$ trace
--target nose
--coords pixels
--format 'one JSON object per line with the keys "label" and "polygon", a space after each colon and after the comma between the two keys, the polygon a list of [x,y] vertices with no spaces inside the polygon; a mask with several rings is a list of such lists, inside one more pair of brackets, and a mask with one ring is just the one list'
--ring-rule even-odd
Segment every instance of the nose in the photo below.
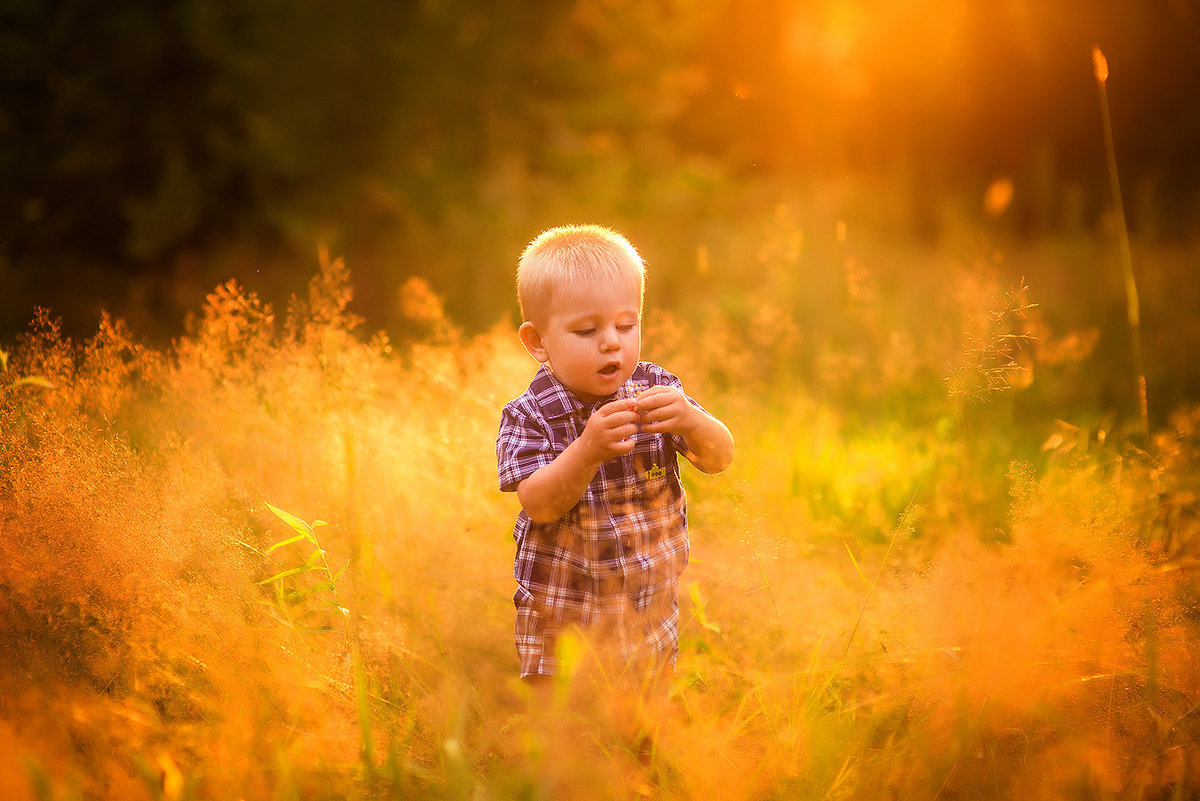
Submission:
{"label": "nose", "polygon": [[619,338],[615,330],[611,328],[605,328],[602,333],[600,345],[602,351],[612,351],[619,350],[620,346]]}

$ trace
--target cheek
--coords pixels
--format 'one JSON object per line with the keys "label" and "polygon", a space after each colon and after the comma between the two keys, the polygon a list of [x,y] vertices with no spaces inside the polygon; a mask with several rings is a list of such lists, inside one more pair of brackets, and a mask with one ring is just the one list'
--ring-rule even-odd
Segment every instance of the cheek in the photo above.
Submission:
{"label": "cheek", "polygon": [[565,357],[570,358],[580,353],[583,349],[578,338],[570,337],[561,337],[556,344],[556,353],[563,355]]}
{"label": "cheek", "polygon": [[570,370],[587,360],[587,348],[581,347],[579,343],[571,343],[559,350],[560,360],[564,363],[565,369]]}

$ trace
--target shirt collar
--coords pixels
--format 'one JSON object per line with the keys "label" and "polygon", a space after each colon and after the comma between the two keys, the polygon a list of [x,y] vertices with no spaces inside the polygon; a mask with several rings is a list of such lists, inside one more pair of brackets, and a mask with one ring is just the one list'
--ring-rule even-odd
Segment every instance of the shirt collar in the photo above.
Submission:
{"label": "shirt collar", "polygon": [[615,394],[594,403],[586,403],[582,401],[558,379],[546,364],[542,364],[532,381],[530,387],[544,416],[548,419],[568,417],[583,412],[589,415],[597,408],[610,401]]}

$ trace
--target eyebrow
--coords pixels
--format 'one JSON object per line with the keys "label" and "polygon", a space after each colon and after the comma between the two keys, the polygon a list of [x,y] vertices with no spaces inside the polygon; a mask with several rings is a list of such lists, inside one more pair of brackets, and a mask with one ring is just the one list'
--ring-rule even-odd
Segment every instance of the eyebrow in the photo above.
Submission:
{"label": "eyebrow", "polygon": [[[599,320],[609,315],[602,312],[585,312],[566,318],[568,324],[574,325],[579,323]],[[634,308],[618,310],[614,316],[617,320],[627,316],[640,321],[641,317],[640,313]]]}

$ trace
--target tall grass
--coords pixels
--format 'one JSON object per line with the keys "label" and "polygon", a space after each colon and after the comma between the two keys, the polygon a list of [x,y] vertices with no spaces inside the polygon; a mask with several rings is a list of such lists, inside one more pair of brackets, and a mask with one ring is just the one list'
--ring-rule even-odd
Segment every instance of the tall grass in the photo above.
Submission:
{"label": "tall grass", "polygon": [[[622,746],[619,707],[566,682],[559,714],[529,716],[511,643],[512,498],[496,491],[493,444],[499,408],[524,388],[532,369],[508,322],[473,338],[456,329],[426,285],[410,283],[403,298],[420,337],[400,344],[359,330],[346,266],[324,257],[308,291],[281,314],[232,282],[216,289],[170,348],[147,347],[121,321],[104,317],[90,340],[69,342],[44,310],[6,354],[0,394],[0,798],[32,798],[622,798],[636,792],[677,799],[1191,798],[1199,791],[1196,652],[1200,407],[1183,405],[1142,443],[1133,425],[1063,401],[1082,371],[1102,368],[1087,330],[1055,329],[1064,297],[1006,292],[1000,271],[942,256],[941,268],[857,243],[841,226],[827,248],[774,217],[772,236],[795,246],[753,254],[762,286],[705,317],[655,311],[647,322],[646,353],[680,374],[693,394],[728,421],[739,442],[736,465],[722,477],[687,477],[694,560],[683,580],[681,657],[651,766]],[[946,378],[978,397],[971,405],[947,391]]]}
{"label": "tall grass", "polygon": [[1142,363],[1141,326],[1140,300],[1133,268],[1132,254],[1119,178],[1107,88],[1109,69],[1107,60],[1098,46],[1093,46],[1092,53],[1094,74],[1098,88],[1108,174],[1112,197],[1126,299],[1126,317],[1130,333],[1131,363],[1144,438],[1149,439],[1149,423],[1147,382]]}

